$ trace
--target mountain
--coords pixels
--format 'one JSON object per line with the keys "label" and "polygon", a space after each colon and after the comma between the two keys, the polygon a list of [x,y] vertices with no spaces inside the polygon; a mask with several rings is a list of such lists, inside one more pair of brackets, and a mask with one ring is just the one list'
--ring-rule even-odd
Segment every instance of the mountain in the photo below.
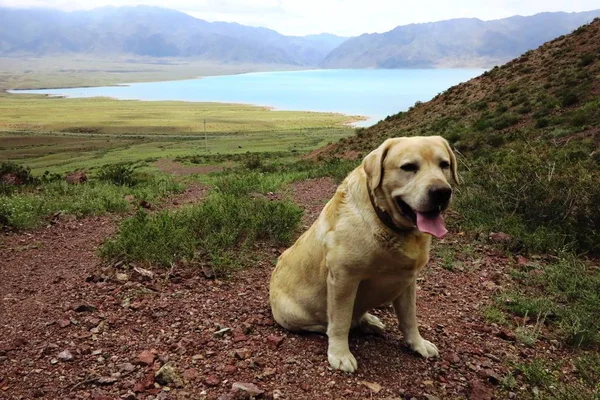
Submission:
{"label": "mountain", "polygon": [[477,19],[456,19],[439,22],[400,26],[388,32],[380,34],[366,34],[348,40],[331,52],[320,65],[325,68],[412,68],[493,66],[503,63],[560,35],[568,33],[600,16],[600,10],[579,13],[543,13],[527,17],[518,16],[492,21],[484,21]]}
{"label": "mountain", "polygon": [[600,126],[600,18],[590,24],[582,26],[567,36],[562,36],[499,67],[495,67],[476,78],[448,89],[428,102],[415,104],[410,110],[393,115],[367,129],[358,129],[356,135],[314,152],[313,157],[342,157],[361,158],[388,138],[402,136],[440,135],[446,138],[457,152],[463,182],[457,189],[455,214],[449,214],[450,222],[464,229],[482,233],[503,232],[513,238],[509,246],[514,249],[526,249],[533,252],[558,252],[565,250],[600,255]]}
{"label": "mountain", "polygon": [[244,26],[236,23],[208,22],[177,11],[155,7],[138,6],[134,7],[105,7],[89,11],[65,12],[48,9],[22,9],[0,8],[0,55],[11,56],[31,55],[42,56],[79,53],[101,55],[125,54],[154,57],[191,57],[196,59],[232,63],[285,64],[303,66],[314,66],[319,64],[327,54],[346,39],[332,35],[316,35],[305,37],[288,37],[269,29]]}

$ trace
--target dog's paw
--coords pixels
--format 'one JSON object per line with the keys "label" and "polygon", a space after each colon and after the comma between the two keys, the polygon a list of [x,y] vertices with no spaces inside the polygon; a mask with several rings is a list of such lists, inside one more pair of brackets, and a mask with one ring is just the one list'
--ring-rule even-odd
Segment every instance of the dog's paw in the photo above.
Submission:
{"label": "dog's paw", "polygon": [[354,356],[349,351],[337,353],[329,351],[328,354],[328,360],[332,368],[342,370],[342,371],[352,373],[357,369],[357,362]]}
{"label": "dog's paw", "polygon": [[429,341],[420,338],[411,343],[408,343],[409,347],[415,352],[419,354],[424,358],[437,357],[439,356],[439,352],[435,344],[434,344]]}
{"label": "dog's paw", "polygon": [[362,332],[366,334],[377,335],[382,335],[385,329],[385,326],[381,320],[372,314],[366,313],[361,319],[358,325],[358,329]]}

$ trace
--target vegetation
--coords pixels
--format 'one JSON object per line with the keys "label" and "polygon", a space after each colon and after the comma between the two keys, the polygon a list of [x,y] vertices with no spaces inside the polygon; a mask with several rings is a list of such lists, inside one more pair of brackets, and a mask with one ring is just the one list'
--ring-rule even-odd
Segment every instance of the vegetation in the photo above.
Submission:
{"label": "vegetation", "polygon": [[[282,151],[293,152],[305,152],[352,134],[352,127],[343,125],[357,118],[328,113],[274,111],[261,107],[229,104],[121,101],[101,98],[89,99],[65,99],[23,95],[0,95],[0,143],[0,158],[29,164],[33,172],[40,174],[49,169],[55,172],[64,172],[84,168],[97,168],[103,165],[202,154],[217,154]],[[204,133],[204,119],[208,134]]]}
{"label": "vegetation", "polygon": [[124,222],[116,236],[105,243],[101,250],[102,255],[108,259],[168,266],[181,261],[209,263],[215,271],[222,273],[241,265],[254,254],[246,250],[259,242],[279,246],[287,245],[295,236],[303,211],[289,198],[274,200],[266,197],[266,193],[278,191],[291,182],[318,176],[330,176],[342,179],[355,164],[347,161],[334,161],[323,163],[300,162],[289,164],[266,165],[250,154],[244,166],[213,175],[207,182],[214,188],[208,197],[199,204],[178,210],[169,210],[154,214],[149,214],[142,210]]}
{"label": "vegetation", "polygon": [[[170,177],[137,173],[132,174],[130,184],[126,185],[117,184],[99,179],[92,179],[85,183],[75,185],[69,184],[60,176],[46,174],[41,177],[31,177],[21,186],[10,185],[11,189],[0,192],[0,227],[21,229],[37,227],[59,214],[70,214],[78,217],[103,214],[109,212],[124,212],[132,209],[143,201],[150,203],[156,202],[169,193],[181,190],[181,185],[176,184]],[[12,164],[3,163],[2,170],[8,170],[28,171],[23,168],[16,167]]]}

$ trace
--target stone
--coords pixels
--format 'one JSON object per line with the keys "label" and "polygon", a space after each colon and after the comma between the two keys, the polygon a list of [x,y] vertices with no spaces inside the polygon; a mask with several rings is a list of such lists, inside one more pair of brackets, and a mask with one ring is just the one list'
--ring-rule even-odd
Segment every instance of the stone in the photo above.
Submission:
{"label": "stone", "polygon": [[65,178],[66,182],[70,184],[82,184],[88,181],[87,175],[85,171],[75,171],[77,172],[72,172],[67,174]]}
{"label": "stone", "polygon": [[155,358],[155,354],[148,350],[144,350],[139,354],[137,358],[138,364],[148,365],[152,365],[154,362]]}
{"label": "stone", "polygon": [[376,394],[378,394],[382,389],[381,385],[380,385],[377,383],[365,381],[361,381],[358,383],[366,387],[372,392]]}
{"label": "stone", "polygon": [[161,385],[166,386],[183,387],[183,382],[181,378],[177,373],[174,367],[167,363],[158,370],[155,375],[155,381]]}
{"label": "stone", "polygon": [[76,306],[72,309],[76,312],[94,312],[96,311],[96,307],[86,304],[80,304]]}
{"label": "stone", "polygon": [[57,325],[61,328],[65,328],[69,326],[71,323],[72,322],[68,319],[61,319],[57,321]]}
{"label": "stone", "polygon": [[250,396],[253,397],[257,397],[263,394],[265,390],[261,390],[259,387],[252,383],[235,382],[232,386],[232,391],[241,391],[246,393]]}
{"label": "stone", "polygon": [[58,359],[65,362],[70,361],[72,361],[74,357],[73,358],[73,354],[67,349],[64,350],[58,354]]}
{"label": "stone", "polygon": [[274,335],[270,335],[267,339],[268,343],[276,347],[279,347],[283,342],[285,338],[286,337]]}
{"label": "stone", "polygon": [[221,381],[217,376],[213,375],[209,375],[204,381],[207,386],[213,387],[218,386],[221,382]]}
{"label": "stone", "polygon": [[477,380],[471,380],[470,385],[469,400],[493,400],[493,392],[491,388],[486,385],[482,382]]}
{"label": "stone", "polygon": [[125,282],[129,281],[129,275],[125,273],[116,273],[115,278],[116,276],[117,281],[121,282]]}

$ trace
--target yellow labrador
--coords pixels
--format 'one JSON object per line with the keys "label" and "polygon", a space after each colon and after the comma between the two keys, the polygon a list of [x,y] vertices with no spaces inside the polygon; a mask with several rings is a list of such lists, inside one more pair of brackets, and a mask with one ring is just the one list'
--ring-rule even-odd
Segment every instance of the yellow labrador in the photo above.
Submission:
{"label": "yellow labrador", "polygon": [[270,302],[274,318],[282,327],[294,331],[309,331],[326,333],[328,337],[328,359],[331,367],[349,372],[356,371],[357,363],[349,348],[348,337],[351,326],[380,333],[384,326],[378,318],[367,312],[380,305],[392,303],[404,338],[411,349],[425,357],[438,356],[438,350],[434,344],[422,338],[417,326],[415,294],[417,273],[428,263],[431,235],[442,238],[447,232],[442,214],[450,203],[452,192],[449,182],[458,180],[456,159],[447,142],[441,137],[390,138],[367,156],[359,166],[346,177],[311,228],[280,256],[270,282]]}

